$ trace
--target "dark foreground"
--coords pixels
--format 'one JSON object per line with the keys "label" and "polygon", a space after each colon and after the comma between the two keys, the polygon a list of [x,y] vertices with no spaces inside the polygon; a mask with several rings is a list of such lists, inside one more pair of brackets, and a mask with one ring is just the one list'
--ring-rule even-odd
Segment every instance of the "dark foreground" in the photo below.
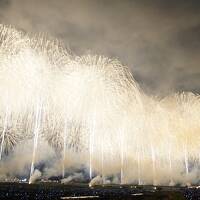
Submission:
{"label": "dark foreground", "polygon": [[171,199],[180,200],[185,199],[196,200],[200,199],[200,189],[193,187],[194,188],[180,187],[169,187],[161,186],[163,187],[145,186],[134,186],[128,185],[120,186],[118,185],[96,186],[92,188],[88,187],[88,185],[84,184],[63,185],[59,183],[38,183],[29,185],[28,183],[9,183],[5,182],[0,184],[0,200],[5,199],[16,199],[20,200],[27,199],[46,199],[44,200],[53,199],[53,200],[60,199],[141,199],[145,199],[152,200],[152,199],[159,200],[173,200]]}

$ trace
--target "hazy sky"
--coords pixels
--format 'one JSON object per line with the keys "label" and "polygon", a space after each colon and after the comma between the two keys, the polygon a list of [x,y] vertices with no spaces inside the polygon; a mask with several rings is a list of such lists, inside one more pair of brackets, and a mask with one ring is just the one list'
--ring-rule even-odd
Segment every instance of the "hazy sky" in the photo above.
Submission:
{"label": "hazy sky", "polygon": [[174,91],[191,91],[200,93],[200,0],[0,0],[0,22],[6,24],[10,24],[25,31],[38,32],[46,32],[53,36],[63,40],[64,44],[76,54],[80,55],[85,53],[100,54],[117,58],[124,64],[129,66],[135,78],[146,92],[153,94],[165,94]]}

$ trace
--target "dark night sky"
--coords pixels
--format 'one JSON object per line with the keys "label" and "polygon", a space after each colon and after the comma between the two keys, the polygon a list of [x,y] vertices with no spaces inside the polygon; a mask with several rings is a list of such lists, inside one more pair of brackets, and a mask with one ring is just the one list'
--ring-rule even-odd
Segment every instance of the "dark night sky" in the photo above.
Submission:
{"label": "dark night sky", "polygon": [[10,24],[19,29],[30,32],[45,32],[63,41],[67,48],[69,48],[76,54],[83,54],[87,53],[98,54],[102,54],[111,57],[116,57],[124,64],[128,65],[131,69],[135,78],[146,92],[153,94],[165,94],[174,91],[191,91],[200,93],[200,0],[0,0],[0,22],[6,24]]}

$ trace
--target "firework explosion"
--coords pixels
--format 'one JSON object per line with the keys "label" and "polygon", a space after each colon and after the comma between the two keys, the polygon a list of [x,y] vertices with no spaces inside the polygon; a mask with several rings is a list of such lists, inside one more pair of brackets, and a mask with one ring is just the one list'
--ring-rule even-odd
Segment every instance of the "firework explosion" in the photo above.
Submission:
{"label": "firework explosion", "polygon": [[[51,173],[51,175],[60,175],[65,176],[71,166],[81,165],[85,167],[91,180],[96,175],[102,175],[103,184],[108,176],[115,176],[112,182],[125,183],[150,184],[161,184],[166,185],[180,183],[184,184],[191,183],[198,183],[199,179],[198,174],[200,158],[199,150],[200,138],[200,100],[198,95],[190,93],[175,94],[161,99],[149,97],[142,92],[127,68],[118,61],[101,56],[93,56],[89,55],[79,57],[68,53],[58,41],[47,39],[44,35],[30,36],[7,26],[0,25],[0,137],[0,157],[1,161],[0,174],[5,173],[5,168],[15,155],[23,141],[32,141],[26,144],[32,155],[28,157],[30,178],[34,175],[36,165],[40,160],[39,142],[50,147],[55,151],[58,158],[57,164],[60,172]],[[28,154],[24,148],[23,155]]]}

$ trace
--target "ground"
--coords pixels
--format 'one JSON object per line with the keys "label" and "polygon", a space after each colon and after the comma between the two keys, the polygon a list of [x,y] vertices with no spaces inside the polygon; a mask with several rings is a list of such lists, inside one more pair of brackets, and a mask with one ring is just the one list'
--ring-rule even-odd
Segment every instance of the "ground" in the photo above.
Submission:
{"label": "ground", "polygon": [[186,199],[195,200],[200,199],[200,189],[193,187],[173,187],[161,186],[157,187],[151,186],[142,186],[124,185],[122,186],[118,185],[96,186],[91,188],[86,184],[77,184],[65,185],[58,183],[54,182],[38,183],[32,184],[24,183],[20,183],[2,182],[0,185],[0,199],[16,199],[20,200],[29,199],[46,199],[44,200],[53,199],[53,200],[60,199],[141,199],[145,199],[152,200],[150,199],[168,200],[175,199],[179,200]]}

